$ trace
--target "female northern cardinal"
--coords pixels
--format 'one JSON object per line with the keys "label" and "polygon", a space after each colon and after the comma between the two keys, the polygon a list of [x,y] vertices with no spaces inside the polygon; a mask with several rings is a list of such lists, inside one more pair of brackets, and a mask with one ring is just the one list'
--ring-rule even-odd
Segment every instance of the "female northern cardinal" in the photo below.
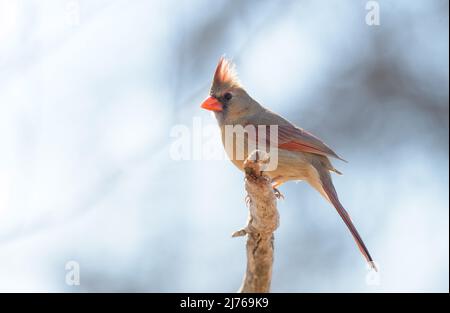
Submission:
{"label": "female northern cardinal", "polygon": [[209,97],[202,103],[201,107],[214,112],[222,132],[222,139],[226,150],[232,161],[239,169],[243,171],[243,162],[250,151],[245,151],[245,158],[236,158],[234,154],[237,144],[247,145],[248,136],[239,144],[236,138],[231,146],[225,144],[225,130],[228,124],[234,126],[239,125],[246,126],[250,125],[256,128],[260,125],[276,125],[278,129],[278,166],[273,170],[266,173],[272,180],[275,187],[287,181],[294,180],[303,180],[307,182],[318,191],[333,205],[349,229],[360,250],[372,268],[376,270],[374,262],[350,217],[340,202],[330,176],[330,171],[340,174],[332,165],[328,157],[333,157],[342,160],[335,152],[319,139],[305,130],[297,127],[282,117],[267,109],[251,98],[240,84],[233,66],[230,62],[222,57],[217,65]]}

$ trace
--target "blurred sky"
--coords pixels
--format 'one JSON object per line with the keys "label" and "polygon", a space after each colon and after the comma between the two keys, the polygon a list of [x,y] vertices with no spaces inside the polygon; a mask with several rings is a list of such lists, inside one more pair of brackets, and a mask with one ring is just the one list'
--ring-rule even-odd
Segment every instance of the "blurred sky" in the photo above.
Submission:
{"label": "blurred sky", "polygon": [[[256,100],[325,140],[350,163],[333,162],[346,175],[334,176],[335,186],[381,270],[378,284],[367,284],[367,267],[345,226],[333,208],[305,183],[290,183],[280,187],[286,198],[278,203],[282,223],[276,234],[273,292],[449,292],[449,57],[448,0],[380,1],[380,26],[366,25],[366,1],[344,0],[243,1],[57,0],[0,0],[0,291],[78,291],[234,292],[240,285],[245,268],[245,239],[231,239],[230,234],[245,225],[248,211],[245,206],[243,175],[228,161],[175,161],[170,154],[172,127],[183,124],[192,129],[193,117],[201,118],[202,125],[215,125],[215,118],[198,107],[206,96],[217,60],[223,53],[234,60],[245,88]],[[69,287],[65,282],[65,263],[72,260],[80,263],[81,285]],[[221,146],[217,136],[208,140]]]}

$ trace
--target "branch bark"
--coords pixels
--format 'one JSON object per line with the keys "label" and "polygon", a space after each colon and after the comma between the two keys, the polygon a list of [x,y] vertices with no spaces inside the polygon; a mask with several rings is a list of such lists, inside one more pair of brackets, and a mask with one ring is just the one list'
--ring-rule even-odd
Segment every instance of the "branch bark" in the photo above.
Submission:
{"label": "branch bark", "polygon": [[277,197],[272,186],[270,178],[264,174],[264,166],[268,163],[269,159],[267,153],[255,150],[244,163],[245,175],[245,188],[247,192],[246,202],[249,208],[249,215],[246,227],[234,233],[233,237],[243,236],[247,235],[247,242],[246,246],[247,254],[247,266],[242,285],[238,292],[245,293],[260,293],[269,292],[271,283],[274,247],[274,231],[279,227],[279,215],[277,209]]}

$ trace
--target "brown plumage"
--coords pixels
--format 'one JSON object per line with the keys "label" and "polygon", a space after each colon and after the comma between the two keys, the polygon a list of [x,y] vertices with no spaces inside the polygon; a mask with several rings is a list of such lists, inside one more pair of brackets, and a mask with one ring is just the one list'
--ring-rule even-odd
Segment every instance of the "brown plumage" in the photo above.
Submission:
{"label": "brown plumage", "polygon": [[[210,96],[202,104],[202,108],[213,111],[216,117],[222,132],[222,139],[227,153],[231,160],[239,169],[243,170],[243,162],[250,152],[247,147],[250,142],[258,142],[259,132],[233,137],[232,145],[226,145],[226,126],[254,126],[257,131],[258,125],[276,125],[278,130],[278,140],[276,144],[278,151],[278,167],[266,173],[272,180],[275,187],[288,181],[295,180],[303,180],[307,182],[320,193],[327,200],[333,205],[350,231],[364,257],[374,269],[376,269],[372,258],[361,237],[355,227],[349,215],[340,202],[332,182],[330,171],[342,174],[331,165],[329,157],[336,158],[345,161],[320,139],[308,132],[296,126],[282,117],[264,107],[250,97],[240,83],[233,64],[225,58],[221,58],[217,66],[210,92]],[[244,158],[236,158],[236,150],[243,144]],[[264,134],[266,140],[270,145],[270,135]]]}

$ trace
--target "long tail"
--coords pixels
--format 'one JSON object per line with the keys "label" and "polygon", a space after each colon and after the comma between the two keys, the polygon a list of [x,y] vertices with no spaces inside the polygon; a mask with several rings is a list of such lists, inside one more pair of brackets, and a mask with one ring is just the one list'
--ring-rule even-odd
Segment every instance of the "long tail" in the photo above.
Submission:
{"label": "long tail", "polygon": [[316,168],[319,174],[321,186],[324,192],[339,214],[344,222],[347,226],[351,233],[359,249],[371,267],[377,272],[377,268],[369,252],[357,230],[352,221],[350,216],[340,202],[338,196],[331,179],[329,171],[323,168]]}

